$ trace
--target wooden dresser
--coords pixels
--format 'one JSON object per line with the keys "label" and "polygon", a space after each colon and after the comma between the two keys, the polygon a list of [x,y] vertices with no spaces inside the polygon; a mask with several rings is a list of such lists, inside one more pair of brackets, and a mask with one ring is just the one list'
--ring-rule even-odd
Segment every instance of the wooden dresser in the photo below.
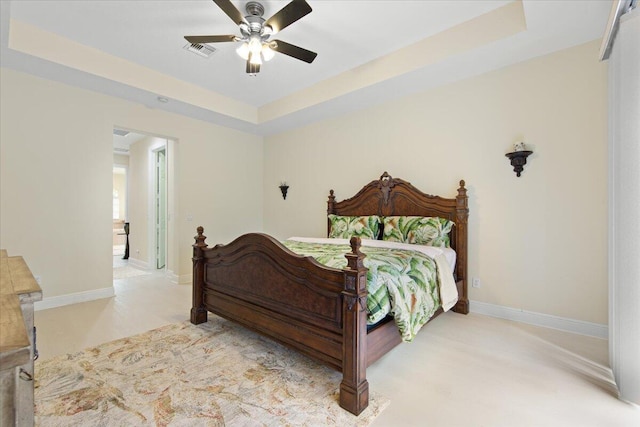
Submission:
{"label": "wooden dresser", "polygon": [[6,250],[0,250],[0,406],[0,426],[33,426],[34,422],[34,336],[34,302],[42,299],[42,291],[22,257],[18,256],[8,257]]}

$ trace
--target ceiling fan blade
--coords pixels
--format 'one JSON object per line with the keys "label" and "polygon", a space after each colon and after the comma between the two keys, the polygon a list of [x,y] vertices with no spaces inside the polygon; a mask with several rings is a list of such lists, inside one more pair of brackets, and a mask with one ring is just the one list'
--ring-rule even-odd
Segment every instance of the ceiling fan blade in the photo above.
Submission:
{"label": "ceiling fan blade", "polygon": [[312,9],[308,3],[304,0],[293,0],[283,8],[266,21],[264,25],[271,27],[274,35],[286,27],[310,13]]}
{"label": "ceiling fan blade", "polygon": [[221,9],[238,25],[241,23],[246,21],[242,13],[232,4],[230,0],[213,0],[218,6]]}
{"label": "ceiling fan blade", "polygon": [[224,42],[233,42],[237,40],[237,37],[233,35],[206,35],[204,36],[186,36],[184,37],[189,43],[196,44],[217,43]]}
{"label": "ceiling fan blade", "polygon": [[308,50],[285,42],[278,40],[272,40],[274,41],[270,44],[270,48],[275,51],[292,57],[303,61],[308,63],[312,63],[318,54]]}

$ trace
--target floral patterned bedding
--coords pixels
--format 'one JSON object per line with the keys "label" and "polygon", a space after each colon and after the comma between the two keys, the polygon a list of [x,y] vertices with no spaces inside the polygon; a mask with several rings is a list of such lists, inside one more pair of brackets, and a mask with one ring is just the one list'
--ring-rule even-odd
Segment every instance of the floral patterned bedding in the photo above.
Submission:
{"label": "floral patterned bedding", "polygon": [[[430,256],[414,250],[396,249],[389,247],[372,247],[368,246],[361,249],[367,255],[363,263],[368,269],[367,278],[368,300],[367,298],[368,324],[375,324],[388,314],[393,316],[404,341],[410,342],[425,323],[429,320],[440,305],[440,300],[437,269],[442,267],[441,263],[437,264]],[[286,247],[298,254],[312,257],[322,264],[334,268],[345,268],[347,263],[345,256],[352,249],[343,239],[318,239],[318,241],[336,240],[336,243],[318,243],[312,239],[296,240],[300,238],[292,238],[283,242]]]}

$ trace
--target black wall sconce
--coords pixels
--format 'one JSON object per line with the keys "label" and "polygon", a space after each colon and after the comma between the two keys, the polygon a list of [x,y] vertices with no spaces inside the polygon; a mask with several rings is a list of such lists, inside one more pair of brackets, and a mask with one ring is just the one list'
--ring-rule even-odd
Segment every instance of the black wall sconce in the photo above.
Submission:
{"label": "black wall sconce", "polygon": [[521,142],[514,145],[514,151],[504,155],[509,158],[510,162],[514,169],[514,172],[516,172],[517,177],[520,177],[524,167],[527,161],[527,157],[533,153],[532,151],[526,150],[525,143]]}
{"label": "black wall sconce", "polygon": [[283,199],[286,200],[286,198],[289,186],[288,186],[286,182],[282,182],[279,187],[282,193]]}

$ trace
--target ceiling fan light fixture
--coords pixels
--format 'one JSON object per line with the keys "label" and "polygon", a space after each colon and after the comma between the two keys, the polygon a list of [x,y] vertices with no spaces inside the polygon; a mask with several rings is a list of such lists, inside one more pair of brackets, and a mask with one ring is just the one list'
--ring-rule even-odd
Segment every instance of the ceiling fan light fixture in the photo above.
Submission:
{"label": "ceiling fan light fixture", "polygon": [[269,45],[265,43],[265,44],[262,45],[262,57],[263,57],[265,61],[269,61],[274,57],[275,53],[269,46]]}
{"label": "ceiling fan light fixture", "polygon": [[255,65],[261,65],[262,63],[262,61],[260,53],[257,54],[251,53],[249,59],[250,64]]}
{"label": "ceiling fan light fixture", "polygon": [[242,58],[245,60],[248,60],[250,51],[248,43],[244,42],[236,49],[236,53]]}
{"label": "ceiling fan light fixture", "polygon": [[262,49],[262,42],[259,36],[252,36],[249,41],[248,46],[249,51],[254,55],[252,56],[259,56]]}

